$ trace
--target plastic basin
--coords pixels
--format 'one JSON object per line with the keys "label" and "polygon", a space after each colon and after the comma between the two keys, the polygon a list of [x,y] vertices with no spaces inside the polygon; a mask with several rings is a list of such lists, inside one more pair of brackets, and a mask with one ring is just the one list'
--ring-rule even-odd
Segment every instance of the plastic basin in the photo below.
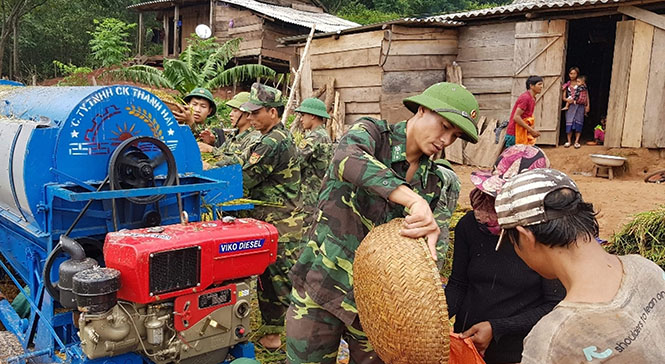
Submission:
{"label": "plastic basin", "polygon": [[622,166],[627,160],[626,158],[618,156],[607,155],[601,154],[591,154],[590,157],[593,162],[597,165],[611,167],[615,167]]}

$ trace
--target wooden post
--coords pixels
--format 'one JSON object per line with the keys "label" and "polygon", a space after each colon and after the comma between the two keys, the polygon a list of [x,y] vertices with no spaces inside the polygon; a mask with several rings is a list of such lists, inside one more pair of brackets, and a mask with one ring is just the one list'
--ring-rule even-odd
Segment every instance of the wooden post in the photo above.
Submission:
{"label": "wooden post", "polygon": [[176,4],[174,8],[173,34],[173,41],[174,49],[173,53],[175,59],[179,56],[179,46],[178,42],[179,38],[179,30],[178,26],[179,20],[179,5]]}
{"label": "wooden post", "polygon": [[[258,65],[261,65],[262,63],[262,54],[259,53],[258,58]],[[257,76],[256,81],[257,83],[260,82],[260,76]]]}
{"label": "wooden post", "polygon": [[335,78],[333,77],[329,77],[326,86],[326,93],[325,97],[324,102],[326,106],[326,111],[330,112],[332,110],[335,94],[335,90],[334,86],[335,82]]}
{"label": "wooden post", "polygon": [[37,84],[37,76],[38,75],[34,74],[32,76],[32,86],[36,86]]}
{"label": "wooden post", "polygon": [[139,11],[138,28],[138,48],[137,52],[139,57],[142,55],[143,51],[144,32],[143,13]]}
{"label": "wooden post", "polygon": [[294,80],[285,109],[284,114],[283,112],[281,123],[285,124],[287,118],[291,108],[295,92],[295,88],[299,85],[301,71],[303,63],[305,59],[308,55],[309,49],[315,30],[316,25],[313,23],[307,40],[307,42],[300,61],[298,69],[294,78]]}
{"label": "wooden post", "polygon": [[335,94],[334,99],[333,109],[331,117],[328,122],[329,123],[328,128],[329,135],[332,141],[335,141],[338,134],[338,130],[336,129],[338,120],[339,106],[340,100],[340,96],[339,92],[335,91],[334,94]]}
{"label": "wooden post", "polygon": [[214,30],[215,18],[215,0],[210,0],[210,4],[209,21],[209,26],[211,30],[212,35],[214,38],[215,28]]}
{"label": "wooden post", "polygon": [[168,30],[168,13],[164,11],[163,16],[163,24],[164,36],[162,40],[163,44],[163,58],[165,59],[168,57],[169,53],[168,45],[168,41],[170,37],[170,34]]}

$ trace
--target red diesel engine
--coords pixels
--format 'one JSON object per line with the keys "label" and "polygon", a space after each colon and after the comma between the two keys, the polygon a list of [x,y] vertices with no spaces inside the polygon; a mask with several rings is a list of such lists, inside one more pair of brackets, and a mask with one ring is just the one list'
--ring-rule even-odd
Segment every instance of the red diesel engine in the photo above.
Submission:
{"label": "red diesel engine", "polygon": [[200,222],[114,232],[107,234],[104,248],[105,268],[88,269],[74,276],[74,293],[80,312],[79,325],[82,349],[90,359],[112,356],[132,351],[140,352],[158,363],[173,362],[218,363],[224,361],[230,346],[246,341],[249,330],[249,319],[252,277],[260,274],[276,259],[278,235],[276,228],[268,223],[252,219],[230,219],[223,221]]}

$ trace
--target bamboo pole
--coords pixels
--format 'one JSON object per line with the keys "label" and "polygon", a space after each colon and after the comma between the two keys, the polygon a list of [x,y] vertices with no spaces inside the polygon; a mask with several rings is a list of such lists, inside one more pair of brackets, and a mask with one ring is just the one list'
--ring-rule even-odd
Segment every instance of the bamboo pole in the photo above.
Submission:
{"label": "bamboo pole", "polygon": [[295,92],[295,88],[299,85],[300,80],[300,76],[302,69],[304,61],[308,55],[312,39],[315,31],[316,25],[313,23],[307,40],[307,42],[302,55],[300,61],[298,69],[294,78],[293,85],[289,94],[289,96],[281,121],[284,125],[290,112]]}

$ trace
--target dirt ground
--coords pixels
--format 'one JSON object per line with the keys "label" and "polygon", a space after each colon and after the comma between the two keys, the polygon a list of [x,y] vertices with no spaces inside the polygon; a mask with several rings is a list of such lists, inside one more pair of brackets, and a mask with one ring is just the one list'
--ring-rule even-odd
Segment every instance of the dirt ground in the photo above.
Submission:
{"label": "dirt ground", "polygon": [[[644,183],[643,179],[646,175],[656,171],[665,169],[665,154],[662,159],[658,151],[643,149],[613,149],[600,146],[590,146],[584,145],[579,149],[558,147],[544,148],[553,168],[564,171],[576,181],[585,200],[592,203],[599,213],[598,218],[600,226],[600,237],[606,239],[620,230],[621,226],[631,220],[631,215],[653,209],[660,205],[665,205],[665,184]],[[611,180],[592,176],[593,164],[589,154],[604,154],[619,155],[628,158],[627,166],[615,169],[615,178]],[[463,206],[469,206],[468,194],[473,187],[469,177],[471,172],[479,168],[467,166],[455,165],[454,169],[461,179],[462,187],[459,203]]]}

